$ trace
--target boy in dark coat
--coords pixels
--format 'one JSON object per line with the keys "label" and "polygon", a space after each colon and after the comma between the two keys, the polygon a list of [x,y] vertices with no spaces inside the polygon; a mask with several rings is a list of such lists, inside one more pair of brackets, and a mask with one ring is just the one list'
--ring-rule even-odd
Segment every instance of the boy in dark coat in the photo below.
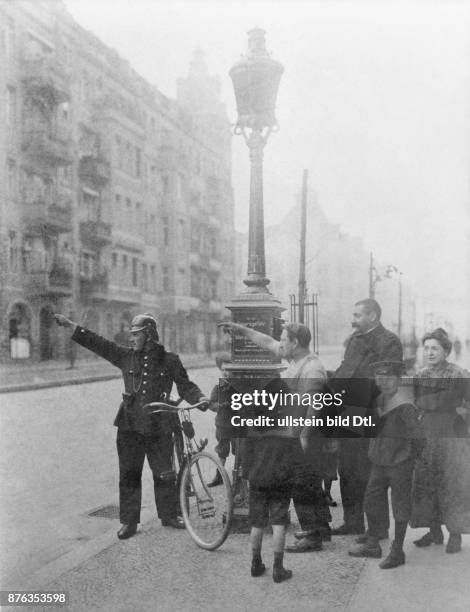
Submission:
{"label": "boy in dark coat", "polygon": [[380,535],[386,530],[388,523],[388,488],[391,488],[392,509],[395,522],[395,537],[388,557],[378,565],[383,569],[394,568],[405,563],[405,556],[403,546],[407,525],[411,515],[411,493],[413,472],[416,458],[423,449],[425,442],[424,435],[418,420],[418,412],[413,402],[413,385],[404,386],[401,376],[403,365],[402,361],[383,361],[372,364],[376,383],[381,393],[377,400],[376,438],[371,439],[368,454],[372,467],[364,498],[364,508],[368,523],[368,530],[364,542],[349,552],[350,556],[379,558],[383,555],[379,542]]}

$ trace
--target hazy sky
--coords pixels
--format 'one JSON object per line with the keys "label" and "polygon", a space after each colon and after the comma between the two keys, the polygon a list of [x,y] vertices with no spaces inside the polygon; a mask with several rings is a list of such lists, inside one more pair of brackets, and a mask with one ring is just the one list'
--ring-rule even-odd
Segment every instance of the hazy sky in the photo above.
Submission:
{"label": "hazy sky", "polygon": [[[266,29],[268,50],[285,65],[276,109],[281,131],[272,135],[265,151],[265,222],[276,223],[292,204],[301,183],[302,168],[310,169],[310,182],[328,218],[349,232],[360,236],[381,261],[399,266],[428,310],[448,310],[452,318],[468,317],[469,258],[470,78],[470,12],[468,2],[293,1],[235,2],[182,2],[134,0],[64,0],[76,20],[129,60],[137,71],[173,98],[176,78],[185,75],[194,49],[199,46],[206,52],[209,71],[222,79],[222,94],[232,121],[236,118],[231,81],[226,73],[246,48],[246,31],[255,25]],[[237,227],[247,229],[249,156],[241,138],[234,138],[234,180]]]}

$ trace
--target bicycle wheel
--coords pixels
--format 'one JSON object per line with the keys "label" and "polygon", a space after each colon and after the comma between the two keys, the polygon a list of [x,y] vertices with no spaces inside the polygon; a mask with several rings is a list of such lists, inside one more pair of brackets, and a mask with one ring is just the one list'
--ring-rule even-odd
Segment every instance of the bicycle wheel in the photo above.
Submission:
{"label": "bicycle wheel", "polygon": [[[184,521],[188,532],[197,545],[207,550],[215,550],[224,542],[228,535],[231,526],[233,507],[233,501],[230,480],[224,467],[209,453],[199,452],[193,456],[185,466],[180,484],[180,504]],[[209,488],[208,483],[212,481],[217,474],[221,476],[222,484]]]}

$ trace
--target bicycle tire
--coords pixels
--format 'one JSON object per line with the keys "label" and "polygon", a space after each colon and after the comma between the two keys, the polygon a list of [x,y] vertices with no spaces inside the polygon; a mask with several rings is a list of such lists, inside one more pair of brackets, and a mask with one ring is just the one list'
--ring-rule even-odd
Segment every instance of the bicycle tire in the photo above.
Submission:
{"label": "bicycle tire", "polygon": [[[214,456],[207,452],[202,451],[193,455],[184,467],[180,485],[180,505],[184,522],[188,533],[197,545],[206,550],[214,550],[222,545],[230,531],[233,512],[233,499],[230,479],[224,467]],[[219,486],[209,488],[208,484],[218,472],[223,480]]]}

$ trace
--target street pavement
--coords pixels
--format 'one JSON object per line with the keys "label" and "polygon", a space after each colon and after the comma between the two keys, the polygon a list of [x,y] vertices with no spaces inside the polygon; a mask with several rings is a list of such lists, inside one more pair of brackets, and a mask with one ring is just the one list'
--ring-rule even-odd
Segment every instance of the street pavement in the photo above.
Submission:
{"label": "street pavement", "polygon": [[[350,558],[346,553],[353,541],[352,537],[333,538],[323,552],[286,556],[285,565],[294,570],[293,580],[276,586],[269,575],[272,564],[270,536],[266,536],[264,559],[269,568],[266,576],[253,580],[249,575],[249,544],[247,535],[231,535],[221,549],[212,553],[197,549],[186,533],[163,528],[155,518],[152,481],[148,466],[144,468],[142,524],[136,537],[124,542],[117,541],[118,519],[90,516],[90,512],[104,506],[117,507],[117,463],[113,420],[122,388],[121,380],[113,379],[99,382],[8,393],[0,396],[0,479],[2,487],[0,539],[1,543],[1,589],[67,590],[70,597],[69,611],[134,610],[140,611],[207,610],[324,610],[383,611],[432,610],[467,611],[470,607],[470,584],[468,580],[470,536],[465,536],[462,554],[446,555],[442,546],[419,550],[410,542],[423,534],[423,530],[409,530],[405,547],[407,562],[405,566],[389,571],[379,570],[377,561]],[[213,414],[196,412],[194,420],[198,437],[210,437],[209,450],[214,448]],[[219,377],[216,368],[191,369],[190,376],[208,393]],[[334,525],[341,524],[341,506],[333,510]],[[332,494],[339,502],[340,496],[336,482]],[[390,543],[386,542],[383,547],[385,555]]]}

